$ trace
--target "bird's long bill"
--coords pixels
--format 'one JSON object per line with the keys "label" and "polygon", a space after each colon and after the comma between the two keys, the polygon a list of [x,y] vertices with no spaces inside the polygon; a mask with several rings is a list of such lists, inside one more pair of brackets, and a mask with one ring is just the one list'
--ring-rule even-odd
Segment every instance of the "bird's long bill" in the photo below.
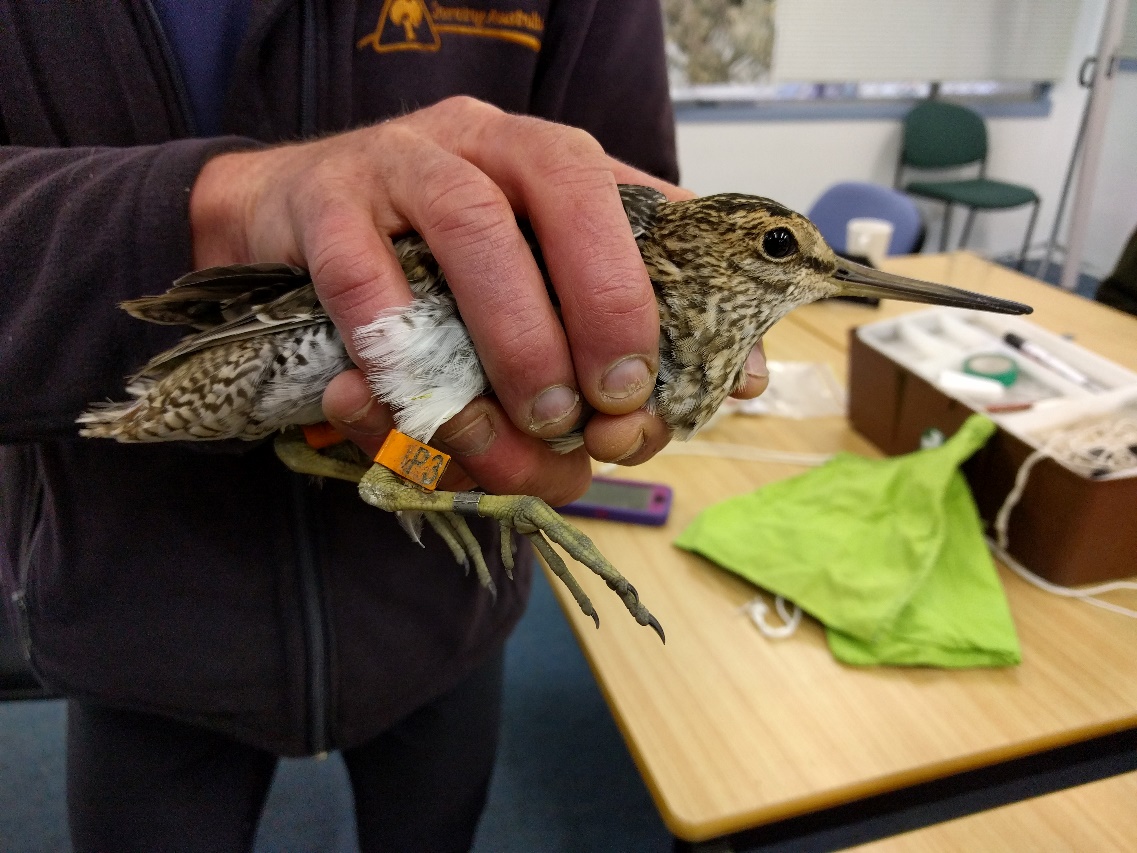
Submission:
{"label": "bird's long bill", "polygon": [[1027,305],[936,283],[927,282],[888,273],[839,258],[838,268],[831,278],[841,288],[840,295],[877,297],[1008,314],[1029,314],[1034,310]]}

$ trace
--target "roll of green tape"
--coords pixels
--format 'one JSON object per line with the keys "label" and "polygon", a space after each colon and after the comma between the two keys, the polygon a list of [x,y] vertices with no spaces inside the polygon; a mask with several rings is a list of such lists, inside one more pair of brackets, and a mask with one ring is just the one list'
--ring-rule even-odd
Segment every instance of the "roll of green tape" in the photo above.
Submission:
{"label": "roll of green tape", "polygon": [[967,358],[963,364],[963,371],[968,374],[995,380],[1005,386],[1011,386],[1017,379],[1019,371],[1017,362],[1010,357],[1000,354],[981,354]]}

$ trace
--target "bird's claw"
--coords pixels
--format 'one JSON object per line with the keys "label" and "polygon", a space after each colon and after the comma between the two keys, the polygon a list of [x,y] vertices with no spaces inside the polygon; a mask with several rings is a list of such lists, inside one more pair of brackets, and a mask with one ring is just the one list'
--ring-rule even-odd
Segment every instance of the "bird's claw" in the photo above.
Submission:
{"label": "bird's claw", "polygon": [[502,562],[512,578],[513,556],[510,532],[515,530],[530,540],[551,570],[565,585],[583,612],[599,626],[599,615],[561,556],[550,545],[551,540],[600,577],[615,592],[638,623],[652,628],[663,642],[665,637],[660,623],[641,602],[637,591],[603,555],[589,538],[540,499],[529,496],[504,496],[473,493],[427,492],[402,480],[386,468],[375,464],[359,482],[360,495],[368,503],[389,511],[419,511],[444,540],[459,563],[466,566],[472,564],[482,584],[493,592],[495,588],[479,544],[471,532],[463,516],[474,515],[496,519],[500,524]]}

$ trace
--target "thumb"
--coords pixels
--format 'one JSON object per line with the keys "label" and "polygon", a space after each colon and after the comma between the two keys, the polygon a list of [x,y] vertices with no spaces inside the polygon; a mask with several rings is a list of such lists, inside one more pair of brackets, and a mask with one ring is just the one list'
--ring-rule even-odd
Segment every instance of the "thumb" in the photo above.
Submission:
{"label": "thumb", "polygon": [[[340,374],[333,379],[325,390],[322,402],[325,417],[341,436],[357,445],[371,458],[376,455],[388,434],[395,426],[392,414],[387,406],[374,398],[361,370],[351,369]],[[442,489],[461,491],[474,488],[476,484],[460,466],[452,462],[439,484]]]}
{"label": "thumb", "polygon": [[376,454],[390,430],[394,428],[394,421],[389,408],[374,398],[361,370],[352,368],[340,374],[331,381],[325,390],[322,401],[325,417],[340,434],[360,447],[372,457]]}

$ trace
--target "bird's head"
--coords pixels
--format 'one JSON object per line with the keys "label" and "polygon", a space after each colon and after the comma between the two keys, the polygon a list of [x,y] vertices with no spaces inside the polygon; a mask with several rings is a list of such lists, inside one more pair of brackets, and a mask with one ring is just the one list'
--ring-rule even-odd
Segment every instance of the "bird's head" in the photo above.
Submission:
{"label": "bird's head", "polygon": [[1030,306],[935,283],[894,275],[838,257],[809,219],[771,200],[757,196],[722,194],[664,205],[660,212],[655,238],[662,241],[667,255],[688,274],[695,272],[705,285],[749,291],[770,311],[772,321],[796,307],[821,299],[836,296],[869,296],[1011,314],[1031,313]]}

